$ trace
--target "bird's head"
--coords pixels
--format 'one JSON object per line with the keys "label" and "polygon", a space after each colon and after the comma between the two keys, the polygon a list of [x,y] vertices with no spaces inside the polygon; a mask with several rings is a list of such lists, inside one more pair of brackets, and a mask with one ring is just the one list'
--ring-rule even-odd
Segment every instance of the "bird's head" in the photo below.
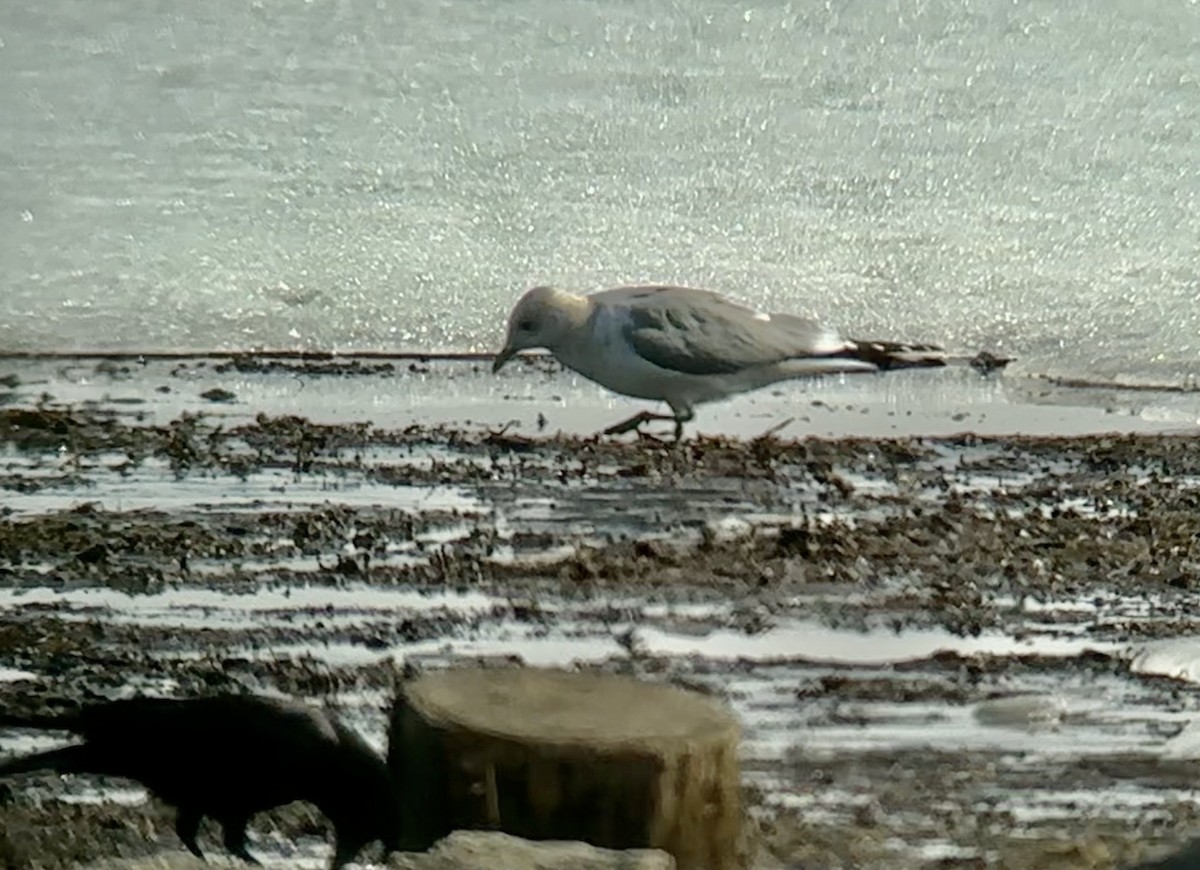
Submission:
{"label": "bird's head", "polygon": [[547,286],[539,286],[527,291],[514,307],[509,318],[505,345],[494,357],[493,372],[498,372],[521,349],[545,348],[553,352],[559,347],[569,333],[586,319],[587,301],[582,297]]}

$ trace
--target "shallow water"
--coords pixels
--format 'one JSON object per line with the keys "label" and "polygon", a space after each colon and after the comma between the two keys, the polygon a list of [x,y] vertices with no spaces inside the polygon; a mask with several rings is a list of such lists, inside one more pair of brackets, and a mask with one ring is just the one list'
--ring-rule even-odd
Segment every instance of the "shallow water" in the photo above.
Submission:
{"label": "shallow water", "polygon": [[[532,436],[556,433],[593,434],[616,421],[656,405],[612,393],[568,371],[515,365],[495,376],[481,363],[450,361],[380,363],[379,370],[356,371],[354,360],[334,360],[327,375],[292,360],[244,373],[226,359],[109,360],[87,358],[58,360],[0,360],[0,370],[18,379],[16,385],[0,394],[3,404],[101,408],[127,419],[166,423],[185,413],[201,413],[235,424],[264,415],[298,414],[319,423],[367,422],[386,429],[415,425],[481,426]],[[1059,388],[1043,379],[1010,368],[985,377],[962,365],[944,369],[844,375],[784,383],[700,407],[687,432],[745,438],[774,430],[783,438],[945,436],[968,432],[980,435],[1071,435],[1128,432],[1194,431],[1200,427],[1200,391]],[[233,394],[229,402],[206,401],[204,394],[216,388]]]}
{"label": "shallow water", "polygon": [[1022,2],[838,3],[607,2],[520,0],[500,5],[422,0],[397,6],[361,0],[265,0],[211,9],[87,0],[48,0],[4,10],[0,51],[0,214],[0,347],[9,349],[270,347],[493,349],[509,306],[523,288],[544,280],[587,289],[625,281],[676,281],[713,286],[770,307],[820,315],[856,334],[937,341],[974,351],[983,346],[1017,355],[1032,371],[1177,382],[1200,374],[1200,280],[1193,242],[1200,233],[1195,129],[1200,128],[1200,80],[1195,73],[1200,14],[1193,3]]}

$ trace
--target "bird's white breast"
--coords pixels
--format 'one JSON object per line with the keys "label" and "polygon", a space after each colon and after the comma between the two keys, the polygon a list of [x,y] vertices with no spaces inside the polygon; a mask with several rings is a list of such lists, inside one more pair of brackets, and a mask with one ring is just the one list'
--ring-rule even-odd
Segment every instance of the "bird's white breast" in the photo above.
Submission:
{"label": "bird's white breast", "polygon": [[638,355],[626,339],[627,322],[625,311],[618,307],[605,307],[552,352],[559,361],[581,375],[613,391],[637,398],[666,401],[676,407],[689,407],[693,404],[722,397],[729,393],[717,379],[693,375],[661,368]]}

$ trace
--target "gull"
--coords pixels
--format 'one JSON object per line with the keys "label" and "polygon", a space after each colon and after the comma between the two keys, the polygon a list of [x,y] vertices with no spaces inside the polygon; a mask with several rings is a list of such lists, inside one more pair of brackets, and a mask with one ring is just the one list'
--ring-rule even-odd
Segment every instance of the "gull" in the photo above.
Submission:
{"label": "gull", "polygon": [[789,314],[765,314],[710,290],[664,285],[621,286],[583,296],[545,285],[527,290],[510,313],[504,347],[494,356],[493,372],[498,372],[519,350],[546,348],[561,364],[607,389],[631,397],[666,402],[673,414],[667,415],[643,411],[604,430],[605,435],[628,433],[651,421],[674,421],[676,442],[682,437],[683,424],[694,419],[696,406],[791,379],[837,372],[880,371],[899,368],[945,366],[943,349],[934,345],[848,339],[816,320]]}

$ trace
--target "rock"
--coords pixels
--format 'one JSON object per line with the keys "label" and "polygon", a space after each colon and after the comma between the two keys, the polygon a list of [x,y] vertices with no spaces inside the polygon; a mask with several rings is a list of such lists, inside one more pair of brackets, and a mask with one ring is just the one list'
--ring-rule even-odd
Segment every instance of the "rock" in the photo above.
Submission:
{"label": "rock", "polygon": [[214,387],[200,394],[202,398],[210,402],[219,403],[230,403],[236,401],[236,394],[223,388],[218,387]]}
{"label": "rock", "polygon": [[976,721],[983,725],[1034,730],[1045,728],[1054,728],[1060,725],[1067,710],[1063,700],[1056,695],[1029,693],[989,699],[978,703],[973,711]]}
{"label": "rock", "polygon": [[428,853],[395,853],[387,865],[394,870],[673,870],[676,864],[668,853],[655,849],[639,849],[621,850],[605,849],[574,841],[532,841],[493,831],[455,831],[434,845]]}
{"label": "rock", "polygon": [[234,861],[220,857],[212,863],[208,863],[181,850],[140,858],[121,858],[105,859],[89,865],[83,870],[213,870],[214,866],[233,866]]}

